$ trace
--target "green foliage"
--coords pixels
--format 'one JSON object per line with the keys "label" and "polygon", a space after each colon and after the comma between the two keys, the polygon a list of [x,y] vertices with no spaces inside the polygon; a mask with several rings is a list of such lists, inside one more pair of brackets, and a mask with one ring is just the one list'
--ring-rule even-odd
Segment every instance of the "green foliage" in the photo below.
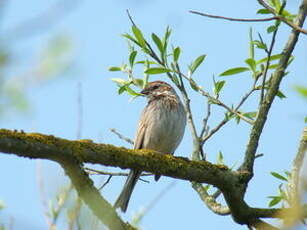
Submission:
{"label": "green foliage", "polygon": [[307,99],[307,86],[303,86],[298,85],[294,86],[295,91],[301,96],[306,99]]}
{"label": "green foliage", "polygon": [[181,53],[180,47],[176,47],[173,51],[173,54],[174,62],[178,62],[179,57],[180,55],[180,51]]}
{"label": "green foliage", "polygon": [[[129,61],[130,65],[124,64],[120,67],[116,66],[109,67],[109,71],[120,71],[128,75],[128,79],[111,78],[119,87],[118,94],[125,92],[133,96],[140,96],[133,88],[133,86],[140,88],[143,88],[147,83],[150,75],[166,74],[173,83],[178,86],[181,84],[180,79],[182,79],[182,73],[179,73],[178,62],[181,52],[180,46],[174,47],[169,51],[168,49],[169,45],[169,40],[171,33],[171,29],[167,27],[162,38],[160,38],[157,34],[153,33],[151,35],[151,39],[158,51],[157,55],[148,40],[146,40],[141,30],[135,26],[132,26],[132,34],[122,34],[126,39],[136,45],[146,55],[144,60],[136,60],[137,52],[134,48],[130,46],[130,50]],[[200,89],[196,82],[190,77],[199,67],[203,62],[206,56],[207,55],[199,55],[188,67],[188,72],[185,78],[189,78],[189,83],[192,89],[196,91]],[[143,79],[134,77],[134,73],[135,64],[143,64],[144,68],[143,73]],[[215,86],[217,94],[221,91],[225,82],[221,81]],[[173,60],[169,60],[171,56]]]}
{"label": "green foliage", "polygon": [[[73,53],[73,43],[71,38],[66,35],[58,35],[48,40],[44,46],[40,48],[38,57],[32,57],[28,55],[29,59],[33,59],[34,64],[28,67],[27,71],[19,72],[18,68],[19,64],[14,63],[14,59],[10,58],[15,54],[8,47],[4,48],[0,47],[1,84],[0,89],[0,116],[4,116],[8,115],[12,112],[26,112],[30,107],[27,98],[27,93],[30,88],[33,89],[34,86],[39,86],[57,78],[58,76],[62,76],[67,73],[73,61],[74,56]],[[12,65],[16,66],[14,76],[9,76],[8,70]]]}
{"label": "green foliage", "polygon": [[65,35],[61,35],[53,38],[49,41],[46,47],[41,54],[39,60],[37,72],[40,79],[38,80],[48,80],[53,78],[67,71],[70,66],[71,66],[73,58],[73,50],[72,41],[70,37]]}
{"label": "green foliage", "polygon": [[224,165],[224,157],[221,151],[219,151],[217,157],[217,159],[216,164],[220,165]]}
{"label": "green foliage", "polygon": [[228,76],[238,74],[244,72],[251,70],[250,69],[246,67],[234,67],[236,68],[232,68],[227,70],[220,74],[220,76]]}
{"label": "green foliage", "polygon": [[[287,204],[289,205],[290,202],[289,193],[288,189],[289,190],[288,186],[289,180],[291,177],[291,173],[287,171],[284,171],[285,176],[282,175],[282,174],[275,172],[271,172],[271,175],[282,182],[278,187],[278,195],[270,196],[267,197],[271,199],[270,200],[268,206],[271,207],[272,207],[280,203],[284,206]],[[284,184],[285,182],[286,184]]]}
{"label": "green foliage", "polygon": [[[247,118],[251,120],[255,120],[253,119],[257,116],[257,112],[247,112],[245,113],[239,113],[242,115]],[[237,115],[235,115],[236,120],[237,124],[239,124],[241,120],[241,117]]]}
{"label": "green foliage", "polygon": [[216,96],[219,95],[220,92],[223,88],[226,82],[227,81],[216,81],[218,82],[214,82],[214,93]]}
{"label": "green foliage", "polygon": [[207,55],[202,55],[198,57],[194,60],[196,61],[193,61],[189,67],[190,74],[188,75],[191,76],[202,63],[204,60],[206,56]]}
{"label": "green foliage", "polygon": [[146,70],[145,71],[146,74],[153,74],[151,75],[156,74],[160,74],[165,73],[173,71],[172,70],[162,67],[152,67],[154,68],[149,68]]}

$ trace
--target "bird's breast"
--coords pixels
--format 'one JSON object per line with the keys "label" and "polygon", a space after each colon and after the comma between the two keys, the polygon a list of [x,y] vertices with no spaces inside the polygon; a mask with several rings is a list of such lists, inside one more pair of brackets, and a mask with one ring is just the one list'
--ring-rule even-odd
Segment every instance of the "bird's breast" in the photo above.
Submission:
{"label": "bird's breast", "polygon": [[179,144],[183,136],[186,122],[185,113],[182,105],[180,104],[176,106],[170,106],[160,105],[156,106],[151,110],[147,120],[146,129],[143,148],[152,149],[158,151],[162,153],[173,153]]}

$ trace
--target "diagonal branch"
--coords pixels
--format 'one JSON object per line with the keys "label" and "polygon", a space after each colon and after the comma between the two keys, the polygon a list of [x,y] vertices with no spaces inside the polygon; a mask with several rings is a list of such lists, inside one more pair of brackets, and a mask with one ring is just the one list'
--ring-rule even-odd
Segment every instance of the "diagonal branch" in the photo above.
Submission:
{"label": "diagonal branch", "polygon": [[89,207],[93,212],[109,229],[114,230],[127,230],[131,228],[126,225],[120,218],[117,214],[114,209],[100,194],[98,190],[94,187],[93,182],[88,176],[79,163],[76,159],[70,157],[66,157],[58,161],[65,171],[65,172],[69,177],[78,194]]}
{"label": "diagonal branch", "polygon": [[[292,30],[287,43],[286,44],[276,70],[273,74],[269,88],[261,105],[256,119],[251,131],[249,141],[246,149],[244,163],[240,166],[239,170],[245,170],[251,173],[251,178],[253,173],[253,169],[256,152],[259,142],[260,137],[270,109],[274,99],[277,93],[286,69],[288,61],[293,51],[297,41],[300,33],[296,30]],[[301,5],[299,11],[298,15],[296,19],[296,23],[298,26],[302,26],[304,22],[306,16],[307,6],[307,1],[303,0]]]}
{"label": "diagonal branch", "polygon": [[293,163],[289,185],[291,194],[291,202],[293,206],[298,206],[300,197],[299,192],[300,172],[302,167],[307,150],[307,127],[305,127],[303,131],[302,137],[299,146],[298,151],[294,160]]}

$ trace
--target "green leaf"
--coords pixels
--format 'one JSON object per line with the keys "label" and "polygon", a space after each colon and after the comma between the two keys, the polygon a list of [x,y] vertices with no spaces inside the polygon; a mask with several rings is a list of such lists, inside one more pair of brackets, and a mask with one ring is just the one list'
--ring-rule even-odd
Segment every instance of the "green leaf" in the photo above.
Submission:
{"label": "green leaf", "polygon": [[127,92],[131,95],[134,96],[141,96],[142,94],[136,92],[127,85],[125,87]]}
{"label": "green leaf", "polygon": [[245,62],[250,68],[254,74],[256,71],[256,61],[254,59],[250,58],[248,59],[246,59]]}
{"label": "green leaf", "polygon": [[291,55],[288,61],[287,66],[287,67],[292,63],[295,58],[293,55]]}
{"label": "green leaf", "polygon": [[207,184],[208,185],[203,186],[204,190],[207,191],[210,189],[211,185]]}
{"label": "green leaf", "polygon": [[134,63],[137,64],[145,64],[146,63],[152,65],[158,65],[158,63],[153,61],[149,61],[147,60],[145,61],[138,61]]}
{"label": "green leaf", "polygon": [[180,47],[176,47],[173,51],[173,57],[175,62],[177,62],[179,58],[181,52]]}
{"label": "green leaf", "polygon": [[0,210],[5,208],[5,204],[4,203],[1,199],[0,201]]}
{"label": "green leaf", "polygon": [[282,199],[280,196],[273,196],[275,197],[271,196],[270,198],[274,198],[269,202],[269,207],[272,207],[278,204]]}
{"label": "green leaf", "polygon": [[142,89],[144,85],[144,80],[139,78],[135,78],[133,81],[134,84],[138,87]]}
{"label": "green leaf", "polygon": [[264,9],[259,9],[257,12],[257,14],[271,14],[271,13],[268,9],[262,8]]}
{"label": "green leaf", "polygon": [[158,48],[161,54],[162,57],[164,52],[164,51],[162,42],[158,36],[156,34],[152,33],[152,39]]}
{"label": "green leaf", "polygon": [[239,124],[241,120],[240,116],[235,115],[235,119],[237,124]]}
{"label": "green leaf", "polygon": [[232,68],[225,71],[218,76],[226,76],[238,74],[244,72],[249,71],[250,69],[246,67],[234,67],[236,68]]}
{"label": "green leaf", "polygon": [[307,123],[307,116],[305,116],[304,121],[304,123]]}
{"label": "green leaf", "polygon": [[133,24],[132,29],[132,31],[136,39],[142,48],[146,48],[146,45],[145,40],[143,36],[141,31],[135,26]]}
{"label": "green leaf", "polygon": [[269,69],[276,69],[276,67],[280,64],[273,64],[269,66]]}
{"label": "green leaf", "polygon": [[129,84],[130,81],[124,80],[126,79],[116,78],[112,78],[111,80],[116,83],[120,86],[124,85]]}
{"label": "green leaf", "polygon": [[[281,55],[282,54],[275,54],[277,55],[273,55],[270,57],[270,61],[272,61],[280,59]],[[259,64],[265,62],[267,62],[268,58],[268,57],[261,59],[256,63]]]}
{"label": "green leaf", "polygon": [[286,98],[286,97],[279,89],[276,95],[278,97],[281,99]]}
{"label": "green leaf", "polygon": [[124,86],[119,87],[118,92],[119,95],[123,93],[125,90],[126,92],[126,85],[122,85]]}
{"label": "green leaf", "polygon": [[198,92],[199,90],[199,88],[195,81],[192,79],[190,79],[190,82],[189,80],[191,88],[195,91]]}
{"label": "green leaf", "polygon": [[257,48],[265,50],[267,49],[267,45],[264,43],[258,40],[254,40],[253,42],[256,46]]}
{"label": "green leaf", "polygon": [[221,151],[220,150],[217,156],[217,164],[220,165],[224,165],[224,159],[223,155]]}
{"label": "green leaf", "polygon": [[294,86],[295,91],[296,91],[302,96],[306,98],[307,98],[307,87],[302,86],[298,85]]}
{"label": "green leaf", "polygon": [[227,81],[217,81],[216,83],[215,81],[215,86],[214,91],[215,95],[219,95],[220,92],[224,86],[226,82]]}
{"label": "green leaf", "polygon": [[178,78],[176,74],[173,74],[172,77],[172,81],[177,85],[179,85],[180,84]]}
{"label": "green leaf", "polygon": [[276,3],[274,3],[275,7],[275,11],[278,12],[280,12],[281,6],[280,0],[272,0]]}
{"label": "green leaf", "polygon": [[288,181],[287,178],[286,178],[278,173],[274,172],[271,172],[271,175],[278,179],[285,181]]}
{"label": "green leaf", "polygon": [[120,67],[112,66],[111,68],[110,66],[108,70],[111,71],[121,71],[121,68]]}
{"label": "green leaf", "polygon": [[128,33],[124,34],[121,35],[131,41],[137,45],[141,47],[141,44],[130,35]]}
{"label": "green leaf", "polygon": [[132,51],[130,54],[129,58],[130,66],[133,67],[136,55],[137,55],[137,51]]}
{"label": "green leaf", "polygon": [[198,57],[197,57],[195,61],[189,66],[189,69],[191,73],[192,75],[195,71],[201,64],[204,60],[206,56],[207,55],[202,55]]}
{"label": "green leaf", "polygon": [[169,37],[170,37],[171,33],[171,28],[170,30],[169,26],[167,26],[165,34],[162,41],[164,51],[166,51]]}
{"label": "green leaf", "polygon": [[254,47],[253,38],[253,34],[252,27],[250,27],[249,34],[249,57],[250,59],[254,59]]}
{"label": "green leaf", "polygon": [[267,33],[271,33],[275,31],[277,28],[275,25],[271,25],[273,26],[269,26],[267,29]]}
{"label": "green leaf", "polygon": [[257,113],[258,112],[249,112],[242,114],[242,115],[252,120],[256,117]]}
{"label": "green leaf", "polygon": [[152,67],[154,68],[150,68],[146,70],[145,71],[146,74],[159,74],[163,73],[172,72],[172,70],[162,67]]}

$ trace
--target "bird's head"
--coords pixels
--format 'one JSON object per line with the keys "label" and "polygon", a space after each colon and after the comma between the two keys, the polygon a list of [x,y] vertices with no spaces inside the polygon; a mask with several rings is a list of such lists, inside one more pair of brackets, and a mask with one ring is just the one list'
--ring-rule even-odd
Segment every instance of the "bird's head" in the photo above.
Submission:
{"label": "bird's head", "polygon": [[176,95],[175,91],[168,83],[161,81],[152,81],[154,82],[149,82],[147,85],[140,93],[145,96],[149,98],[157,97],[170,96]]}

